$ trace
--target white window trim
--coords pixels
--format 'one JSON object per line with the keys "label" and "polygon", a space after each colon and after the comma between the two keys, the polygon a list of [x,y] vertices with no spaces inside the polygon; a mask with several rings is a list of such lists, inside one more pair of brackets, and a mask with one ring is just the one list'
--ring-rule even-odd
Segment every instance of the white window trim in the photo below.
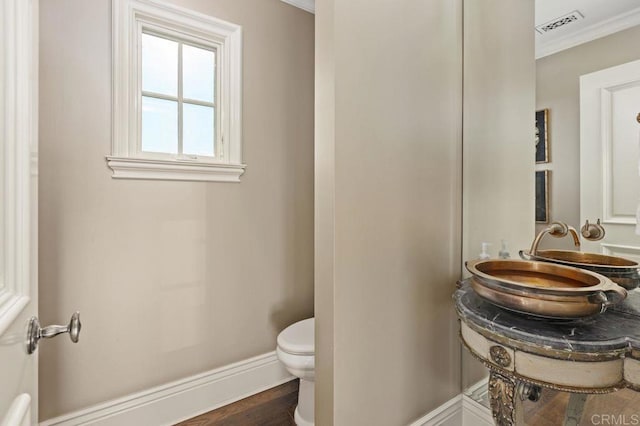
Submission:
{"label": "white window trim", "polygon": [[[242,162],[242,127],[241,123],[242,99],[241,81],[242,77],[242,30],[240,26],[156,0],[113,0],[113,90],[112,113],[112,155],[107,157],[108,166],[113,170],[112,178],[206,181],[238,182],[246,167]],[[139,31],[146,26],[165,29],[170,32],[184,34],[186,38],[200,38],[212,41],[218,46],[219,64],[219,86],[215,87],[220,94],[220,123],[216,123],[221,132],[220,145],[215,147],[221,158],[205,160],[155,158],[140,151],[139,95],[141,88],[139,56],[137,44]]]}

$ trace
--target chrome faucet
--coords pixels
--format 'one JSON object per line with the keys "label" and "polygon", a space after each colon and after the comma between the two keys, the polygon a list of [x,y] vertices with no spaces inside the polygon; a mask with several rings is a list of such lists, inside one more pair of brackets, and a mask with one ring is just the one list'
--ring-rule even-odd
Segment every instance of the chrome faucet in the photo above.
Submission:
{"label": "chrome faucet", "polygon": [[570,233],[573,239],[574,243],[578,250],[580,250],[580,240],[578,232],[572,227],[562,222],[555,221],[550,224],[547,228],[538,233],[533,242],[530,250],[530,254],[535,256],[537,254],[538,246],[543,237],[548,234],[554,237],[559,238],[563,237]]}

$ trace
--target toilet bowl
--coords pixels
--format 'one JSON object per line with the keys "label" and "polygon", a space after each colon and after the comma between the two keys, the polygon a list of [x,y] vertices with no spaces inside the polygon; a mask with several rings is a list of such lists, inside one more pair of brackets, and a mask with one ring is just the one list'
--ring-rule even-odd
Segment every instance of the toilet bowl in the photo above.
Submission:
{"label": "toilet bowl", "polygon": [[295,410],[294,417],[297,426],[314,426],[314,389],[315,367],[314,318],[310,318],[295,323],[286,328],[277,336],[277,354],[278,358],[289,372],[300,379],[300,383],[298,399],[298,404]]}

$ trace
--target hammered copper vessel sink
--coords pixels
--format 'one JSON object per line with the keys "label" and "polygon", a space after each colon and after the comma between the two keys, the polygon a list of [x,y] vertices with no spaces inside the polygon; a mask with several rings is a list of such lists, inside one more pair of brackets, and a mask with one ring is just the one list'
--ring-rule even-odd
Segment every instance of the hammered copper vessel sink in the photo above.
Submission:
{"label": "hammered copper vessel sink", "polygon": [[640,285],[640,264],[634,261],[619,257],[587,252],[564,250],[537,250],[534,256],[530,251],[520,251],[520,255],[523,259],[540,261],[575,267],[591,271],[605,276],[617,284],[629,290],[636,288]]}
{"label": "hammered copper vessel sink", "polygon": [[627,297],[627,291],[604,276],[587,270],[557,264],[524,260],[478,260],[467,262],[466,267],[472,275],[471,286],[479,296],[501,307],[518,312],[541,317],[571,319],[586,317],[604,312],[607,307],[619,303]]}

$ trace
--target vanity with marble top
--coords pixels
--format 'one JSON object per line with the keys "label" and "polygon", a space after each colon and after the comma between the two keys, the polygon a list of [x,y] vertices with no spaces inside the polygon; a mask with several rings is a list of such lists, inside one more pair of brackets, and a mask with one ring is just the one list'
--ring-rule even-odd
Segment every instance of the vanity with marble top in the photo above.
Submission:
{"label": "vanity with marble top", "polygon": [[518,408],[525,398],[536,401],[544,387],[572,393],[565,418],[565,424],[578,424],[587,394],[609,393],[626,387],[640,392],[640,290],[630,291],[627,299],[619,305],[611,307],[603,314],[577,320],[552,320],[539,318],[505,310],[482,299],[472,290],[469,280],[458,282],[458,289],[454,295],[456,308],[461,324],[460,335],[463,345],[490,370],[489,393],[493,417],[498,426],[522,424],[522,410]]}

